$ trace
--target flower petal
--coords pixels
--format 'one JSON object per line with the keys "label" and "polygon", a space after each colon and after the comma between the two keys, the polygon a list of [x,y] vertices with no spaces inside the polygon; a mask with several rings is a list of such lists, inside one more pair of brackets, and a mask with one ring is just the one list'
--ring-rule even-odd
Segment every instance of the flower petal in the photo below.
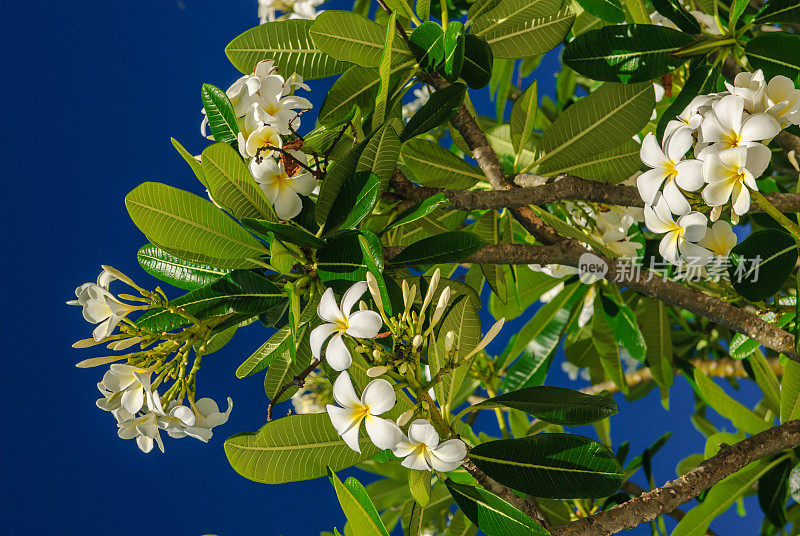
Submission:
{"label": "flower petal", "polygon": [[396,395],[394,389],[390,383],[383,379],[374,379],[365,387],[361,397],[360,403],[369,408],[371,415],[380,415],[392,409],[396,403]]}
{"label": "flower petal", "polygon": [[326,358],[329,364],[334,370],[343,371],[350,367],[352,363],[352,357],[343,340],[340,334],[336,334],[329,342],[326,349]]}
{"label": "flower petal", "polygon": [[410,439],[419,443],[423,443],[430,448],[436,447],[439,443],[439,435],[429,421],[422,419],[417,419],[409,425],[408,432]]}
{"label": "flower petal", "polygon": [[402,437],[402,433],[399,427],[392,421],[378,417],[370,416],[365,417],[365,426],[367,433],[374,444],[381,449],[393,449],[398,443]]}
{"label": "flower petal", "polygon": [[423,454],[417,450],[416,450],[404,458],[404,459],[401,463],[402,466],[413,470],[431,470]]}
{"label": "flower petal", "polygon": [[302,210],[302,201],[297,193],[290,187],[284,184],[279,190],[274,203],[275,212],[278,217],[283,220],[289,220],[297,216]]}
{"label": "flower petal", "polygon": [[347,372],[342,372],[336,379],[332,388],[334,400],[344,408],[357,408],[361,406],[361,400],[356,393],[349,375]]}
{"label": "flower petal", "polygon": [[359,281],[354,284],[344,293],[341,304],[341,310],[344,317],[349,317],[354,306],[365,292],[367,291],[368,287],[367,283],[364,281]]}
{"label": "flower petal", "polygon": [[665,171],[657,168],[649,170],[641,174],[637,179],[637,187],[642,198],[646,204],[653,204],[662,185],[666,177]]}
{"label": "flower petal", "polygon": [[317,308],[317,313],[319,317],[327,322],[332,322],[334,323],[339,322],[344,318],[336,302],[334,292],[332,288],[328,288],[324,293]]}
{"label": "flower petal", "polygon": [[378,312],[368,310],[354,312],[348,319],[348,328],[345,333],[354,337],[366,339],[371,339],[378,335],[383,324],[383,320]]}
{"label": "flower petal", "polygon": [[677,175],[676,179],[677,185],[684,190],[689,191],[697,191],[704,185],[703,172],[703,161],[692,159],[680,162],[676,165]]}
{"label": "flower petal", "polygon": [[747,118],[742,125],[740,136],[743,141],[760,141],[770,139],[777,135],[781,130],[778,121],[770,115],[766,114],[754,114]]}
{"label": "flower petal", "polygon": [[332,424],[339,434],[341,435],[352,429],[358,429],[362,419],[355,409],[343,408],[330,404],[326,406],[328,414]]}
{"label": "flower petal", "polygon": [[640,157],[643,163],[649,167],[654,168],[659,168],[663,166],[667,158],[660,146],[655,135],[652,132],[647,134],[642,142],[640,150]]}
{"label": "flower petal", "polygon": [[312,354],[315,359],[320,359],[323,344],[333,333],[339,330],[338,324],[328,323],[325,324],[322,324],[313,329],[309,336]]}
{"label": "flower petal", "polygon": [[452,439],[442,443],[430,451],[440,460],[446,462],[455,462],[460,463],[466,456],[466,445],[461,439]]}

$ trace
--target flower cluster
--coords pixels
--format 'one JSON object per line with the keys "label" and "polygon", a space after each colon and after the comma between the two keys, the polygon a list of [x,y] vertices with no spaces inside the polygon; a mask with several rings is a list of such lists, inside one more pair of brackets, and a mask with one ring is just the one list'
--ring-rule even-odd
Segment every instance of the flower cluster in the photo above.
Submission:
{"label": "flower cluster", "polygon": [[318,13],[316,8],[325,1],[323,0],[258,0],[258,16],[261,24],[278,20],[287,19],[315,19]]}
{"label": "flower cluster", "polygon": [[[253,73],[239,78],[225,91],[235,110],[239,129],[238,140],[239,151],[248,163],[251,174],[273,206],[278,217],[287,220],[297,216],[303,207],[300,195],[310,195],[317,185],[315,177],[308,171],[306,155],[302,152],[284,147],[284,137],[295,135],[300,126],[302,112],[312,109],[312,103],[307,99],[294,94],[297,89],[311,90],[296,72],[286,79],[279,74],[272,60],[264,60],[256,65]],[[207,117],[201,124],[201,132],[206,136]]]}
{"label": "flower cluster", "polygon": [[[717,222],[725,206],[730,205],[733,225],[750,209],[752,194],[760,198],[756,181],[769,165],[771,153],[766,144],[789,124],[800,124],[800,92],[788,78],[779,75],[767,82],[760,70],[755,73],[740,73],[723,93],[696,96],[677,118],[668,122],[661,143],[650,132],[643,141],[639,156],[649,169],[637,178],[637,187],[645,204],[645,223],[651,231],[664,235],[658,248],[664,259],[676,266],[685,263],[695,266],[703,266],[730,252],[732,231],[726,222],[716,224],[709,229],[708,222]],[[710,219],[704,213],[703,205],[710,207]]]}
{"label": "flower cluster", "polygon": [[[142,349],[125,355],[114,355],[81,361],[77,366],[84,367],[112,364],[97,385],[102,397],[96,402],[99,408],[112,414],[117,422],[119,436],[124,439],[135,439],[142,452],[150,452],[156,443],[163,453],[164,448],[159,430],[164,430],[172,438],[192,437],[207,442],[212,436],[212,428],[226,422],[232,408],[232,400],[228,397],[228,409],[222,414],[215,402],[207,397],[194,401],[194,380],[199,364],[199,353],[189,374],[185,375],[189,352],[197,341],[207,342],[211,331],[207,325],[194,325],[158,344],[159,338],[168,335],[154,333],[138,326],[126,317],[132,312],[170,305],[162,294],[144,290],[118,270],[105,266],[95,283],[85,283],[76,289],[76,299],[66,303],[82,307],[84,319],[96,325],[92,338],[79,341],[73,346],[84,347],[106,343],[110,349],[117,351],[139,345]],[[109,284],[118,279],[140,291],[141,297],[122,295],[128,301],[140,301],[142,305],[132,305],[111,293]],[[156,389],[169,377],[177,380],[162,397]],[[189,406],[181,405],[185,394],[188,399]],[[128,364],[113,363],[127,358]],[[175,359],[167,358],[177,350]],[[157,374],[156,380],[152,379],[153,372]]]}
{"label": "flower cluster", "polygon": [[[420,417],[412,421],[405,434],[401,429],[424,407],[429,411],[437,411],[429,405],[434,399],[403,412],[395,422],[385,417],[397,404],[396,386],[382,376],[416,386],[416,398],[430,396],[431,377],[423,373],[419,361],[419,354],[434,326],[441,320],[450,299],[450,286],[445,287],[434,304],[434,298],[441,276],[438,269],[432,276],[418,313],[411,310],[417,298],[417,286],[402,283],[404,310],[394,317],[385,316],[377,280],[368,273],[367,282],[358,282],[345,292],[339,306],[331,289],[325,291],[318,307],[318,316],[325,322],[311,331],[310,338],[312,353],[319,360],[323,354],[332,369],[340,372],[333,383],[332,394],[335,404],[327,404],[326,409],[333,425],[349,448],[360,452],[364,439],[359,438],[362,422],[370,442],[381,449],[390,449],[396,456],[403,458],[402,465],[414,469],[446,472],[456,469],[466,456],[466,445],[460,438],[442,441],[431,422]],[[347,370],[353,362],[347,340],[356,346],[356,351],[367,356],[370,366],[366,374],[373,378],[358,396]],[[386,348],[373,341],[371,350],[367,347],[370,340],[378,337],[384,321],[396,340],[407,341],[409,353],[396,354],[395,347]],[[482,350],[496,335],[502,325],[500,320],[484,338],[462,361]],[[444,338],[444,350],[449,355],[456,356],[454,332],[447,332]],[[371,311],[365,302],[359,300],[368,288],[380,312]],[[434,308],[427,328],[423,329],[428,306]],[[409,368],[408,356],[417,363]],[[352,312],[358,302],[359,309]]]}

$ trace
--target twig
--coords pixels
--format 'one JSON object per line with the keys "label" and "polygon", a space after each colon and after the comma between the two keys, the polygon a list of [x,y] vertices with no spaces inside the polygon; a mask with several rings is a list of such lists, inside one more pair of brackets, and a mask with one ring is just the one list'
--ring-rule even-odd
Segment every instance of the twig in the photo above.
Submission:
{"label": "twig", "polygon": [[267,145],[258,148],[255,158],[258,159],[260,151],[265,151],[270,150],[278,152],[282,154],[287,158],[292,160],[296,164],[312,174],[317,178],[325,174],[320,170],[315,170],[310,167],[292,155],[288,150],[274,146]]}
{"label": "twig", "polygon": [[308,367],[298,374],[289,382],[281,387],[274,398],[270,402],[267,408],[267,420],[268,422],[272,420],[272,415],[274,406],[281,397],[290,387],[295,386],[301,387],[304,385],[306,377],[320,364],[321,360],[319,359],[314,359]]}

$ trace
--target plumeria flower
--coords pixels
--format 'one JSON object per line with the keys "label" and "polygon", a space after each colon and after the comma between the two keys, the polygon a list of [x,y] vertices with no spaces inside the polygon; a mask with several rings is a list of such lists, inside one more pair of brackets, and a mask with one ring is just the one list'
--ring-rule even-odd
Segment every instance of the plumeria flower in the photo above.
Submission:
{"label": "plumeria flower", "polygon": [[706,216],[696,211],[690,212],[681,216],[677,221],[673,219],[670,209],[663,197],[659,196],[654,206],[647,205],[644,210],[646,225],[651,231],[664,235],[659,245],[659,251],[666,261],[678,266],[682,258],[686,260],[693,265],[705,265],[711,259],[711,253],[706,249],[696,244],[705,237],[707,229],[707,220]]}
{"label": "plumeria flower", "polygon": [[124,317],[139,307],[120,302],[109,290],[110,283],[116,279],[114,275],[105,270],[98,276],[97,283],[86,283],[78,287],[75,292],[77,299],[65,302],[69,305],[75,305],[83,308],[83,317],[89,322],[97,325],[93,332],[94,340],[99,342],[108,337]]}
{"label": "plumeria flower", "polygon": [[202,398],[190,407],[175,404],[170,410],[168,416],[159,420],[159,427],[166,430],[170,437],[177,438],[192,437],[207,443],[213,436],[212,429],[216,426],[223,424],[228,420],[232,407],[232,399],[228,397],[228,407],[225,413],[221,413],[215,401],[209,398]]}
{"label": "plumeria flower", "polygon": [[723,35],[714,17],[701,11],[694,11],[688,11],[699,23],[702,31],[708,34],[715,35]]}
{"label": "plumeria flower", "polygon": [[747,72],[745,71],[737,74],[733,83],[724,82],[730,94],[743,98],[744,103],[744,110],[750,113],[763,113],[765,109],[764,102],[764,96],[766,89],[766,81],[762,71],[760,69],[754,73]]}
{"label": "plumeria flower", "polygon": [[400,441],[393,450],[396,457],[404,458],[400,465],[413,470],[421,470],[445,472],[452,471],[459,467],[466,456],[466,445],[461,439],[453,439],[440,443],[440,438],[434,427],[426,419],[417,419],[410,424],[408,430],[408,436],[403,435]]}
{"label": "plumeria flower", "polygon": [[146,401],[150,402],[152,398],[151,389],[151,371],[125,364],[112,364],[97,387],[105,397],[97,402],[98,407],[107,411],[113,411],[121,407],[130,414],[134,414],[141,410]]}
{"label": "plumeria flower", "polygon": [[240,131],[239,138],[239,145],[240,151],[245,158],[261,158],[266,159],[274,155],[275,150],[266,148],[271,147],[282,148],[282,139],[274,126],[263,124],[261,126],[249,125],[253,127],[251,131],[247,126],[250,121],[246,117],[245,122],[246,126],[245,130],[248,134],[245,141],[245,134]]}
{"label": "plumeria flower", "polygon": [[[660,84],[654,83],[655,102],[657,103],[661,101],[665,95],[666,91],[664,87]],[[656,119],[658,114],[655,108],[652,113],[650,120],[653,121]]]}
{"label": "plumeria flower", "polygon": [[374,338],[379,332],[383,322],[379,313],[369,310],[360,310],[350,314],[353,308],[368,287],[366,282],[357,282],[344,293],[341,303],[341,308],[337,305],[332,288],[328,288],[323,295],[317,309],[318,315],[321,319],[327,322],[315,328],[310,335],[310,344],[312,352],[315,358],[320,359],[323,343],[332,335],[326,349],[326,358],[329,364],[334,370],[342,371],[348,368],[352,362],[352,358],[343,340],[342,335],[346,334],[356,338],[367,339]]}
{"label": "plumeria flower", "polygon": [[713,104],[713,111],[706,116],[701,126],[702,142],[708,145],[699,154],[699,158],[704,159],[706,154],[717,152],[734,147],[749,146],[761,141],[773,138],[780,130],[780,126],[776,119],[770,115],[761,113],[746,115],[744,111],[745,100],[741,97],[734,95],[728,95]]}
{"label": "plumeria flower", "polygon": [[[612,207],[606,211],[600,211],[595,214],[596,230],[601,241],[610,249],[619,256],[623,258],[632,258],[638,256],[638,250],[644,246],[640,243],[631,241],[627,235],[629,228],[635,223],[639,210],[633,210],[621,207]],[[640,219],[643,219],[643,213]]]}
{"label": "plumeria flower", "polygon": [[285,80],[284,84],[283,95],[289,95],[298,89],[302,89],[308,91],[312,90],[304,81],[303,77],[296,73],[294,73]]}
{"label": "plumeria flower", "polygon": [[767,85],[765,95],[765,102],[766,106],[764,112],[776,118],[784,128],[791,124],[800,125],[800,90],[796,89],[792,80],[782,75],[779,75],[772,78]]}
{"label": "plumeria flower", "polygon": [[[271,158],[265,158],[260,160],[254,159],[250,164],[250,172],[274,208],[277,216],[283,220],[292,219],[302,211],[302,202],[300,195],[309,196],[317,185],[317,181],[311,173],[303,171],[291,177],[286,172],[282,161]],[[305,154],[295,151],[291,151],[288,153],[302,161],[305,161]]]}
{"label": "plumeria flower", "polygon": [[164,446],[159,431],[157,414],[150,412],[138,417],[134,416],[122,409],[115,415],[118,419],[118,434],[121,439],[135,439],[139,448],[145,453],[149,453],[152,449],[155,441],[162,453],[164,452]]}
{"label": "plumeria flower", "polygon": [[380,449],[393,449],[401,438],[402,433],[398,426],[393,422],[378,416],[392,409],[396,402],[396,397],[393,387],[388,381],[381,379],[372,380],[365,388],[360,399],[357,395],[347,372],[342,372],[337,378],[333,386],[333,397],[339,406],[328,404],[327,411],[333,425],[346,444],[356,452],[361,452],[359,442],[360,423],[364,422],[367,433],[373,443]]}
{"label": "plumeria flower", "polygon": [[711,251],[717,257],[723,258],[728,256],[731,250],[737,243],[737,239],[736,235],[733,231],[731,226],[728,222],[721,220],[717,220],[708,230],[704,238],[697,244]]}
{"label": "plumeria flower", "polygon": [[669,138],[664,139],[663,147],[659,146],[654,134],[650,133],[644,138],[640,151],[640,157],[644,164],[651,168],[638,177],[637,186],[642,197],[646,204],[653,204],[663,185],[663,197],[673,214],[687,214],[690,210],[690,206],[681,189],[688,191],[694,191],[700,189],[703,185],[702,170],[702,162],[695,160],[683,160],[685,153],[691,148],[693,141],[691,130],[687,128],[677,129]]}
{"label": "plumeria flower", "polygon": [[704,117],[711,109],[713,102],[719,98],[715,95],[697,95],[687,106],[674,120],[670,120],[665,127],[664,138],[671,136],[674,132],[683,127],[687,127],[693,132],[697,131],[701,126]]}
{"label": "plumeria flower", "polygon": [[260,97],[255,100],[250,112],[256,121],[273,126],[280,134],[287,135],[292,134],[292,128],[297,129],[300,125],[300,118],[296,110],[307,110],[312,108],[312,104],[307,99],[294,95],[285,95],[284,90],[284,79],[278,75],[272,75],[261,79]]}
{"label": "plumeria flower", "polygon": [[704,178],[708,184],[702,192],[703,199],[710,206],[721,206],[731,201],[733,212],[737,215],[744,215],[750,209],[750,189],[754,190],[758,189],[755,178],[761,175],[769,164],[771,156],[771,152],[765,145],[758,144],[748,147],[734,147],[720,152],[707,155],[703,167]]}

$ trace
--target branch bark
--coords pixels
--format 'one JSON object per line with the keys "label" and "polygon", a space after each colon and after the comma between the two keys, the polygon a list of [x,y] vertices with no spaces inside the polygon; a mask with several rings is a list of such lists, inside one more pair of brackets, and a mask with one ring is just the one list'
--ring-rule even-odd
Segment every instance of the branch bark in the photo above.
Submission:
{"label": "branch bark", "polygon": [[[652,271],[620,260],[614,260],[592,253],[596,258],[605,263],[608,268],[605,279],[644,295],[656,298],[670,305],[675,305],[705,317],[714,322],[758,341],[765,346],[785,355],[793,360],[800,361],[800,356],[795,352],[794,336],[727,302],[667,279]],[[575,240],[563,239],[558,244],[547,246],[524,244],[495,244],[487,245],[473,255],[461,260],[466,263],[487,264],[558,264],[575,267],[579,266],[581,256],[588,251]],[[401,251],[401,247],[386,247],[383,252],[388,261]]]}
{"label": "branch bark", "polygon": [[[621,489],[628,494],[638,496],[648,491],[630,481],[625,481],[622,486]],[[679,521],[687,514],[682,510],[676,509],[670,512],[666,512],[667,515]],[[716,536],[718,535],[708,528],[705,533],[706,536]]]}
{"label": "branch bark", "polygon": [[626,502],[588,517],[551,529],[552,536],[608,536],[650,521],[663,514],[671,512],[722,480],[757,460],[800,445],[800,421],[794,420],[769,429],[721,450],[718,454],[706,460],[697,468],[655,490],[648,491]]}

